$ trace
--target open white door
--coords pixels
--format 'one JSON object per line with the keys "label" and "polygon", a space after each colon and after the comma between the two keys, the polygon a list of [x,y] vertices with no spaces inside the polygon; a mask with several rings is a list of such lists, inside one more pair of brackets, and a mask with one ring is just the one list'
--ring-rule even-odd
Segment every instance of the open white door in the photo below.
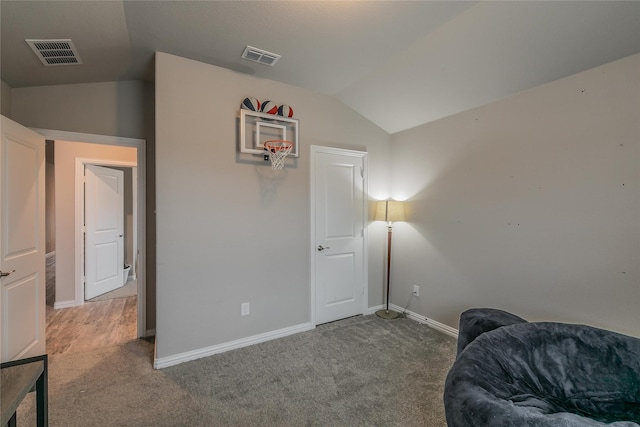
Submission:
{"label": "open white door", "polygon": [[85,301],[123,286],[124,260],[124,175],[122,171],[93,165],[86,165],[85,172],[85,287]]}
{"label": "open white door", "polygon": [[2,115],[0,131],[0,269],[2,275],[0,279],[0,304],[1,358],[2,362],[44,354],[45,350],[45,298],[46,286],[45,263],[45,138]]}
{"label": "open white door", "polygon": [[366,153],[322,147],[312,147],[312,152],[313,232],[314,255],[312,261],[313,282],[315,287],[315,324],[324,323],[364,313],[366,308],[365,233],[365,218],[366,187],[365,183]]}

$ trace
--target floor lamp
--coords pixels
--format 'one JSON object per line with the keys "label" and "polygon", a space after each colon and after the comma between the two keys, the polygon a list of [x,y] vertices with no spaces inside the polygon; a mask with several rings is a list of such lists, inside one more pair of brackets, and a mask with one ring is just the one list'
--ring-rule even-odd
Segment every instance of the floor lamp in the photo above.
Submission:
{"label": "floor lamp", "polygon": [[376,311],[376,315],[385,319],[394,319],[399,317],[399,313],[389,309],[390,289],[390,277],[391,255],[392,231],[392,223],[395,221],[405,221],[404,204],[401,202],[389,200],[387,201],[382,201],[378,203],[374,220],[387,222],[388,237],[387,252],[387,278],[386,301],[386,308]]}

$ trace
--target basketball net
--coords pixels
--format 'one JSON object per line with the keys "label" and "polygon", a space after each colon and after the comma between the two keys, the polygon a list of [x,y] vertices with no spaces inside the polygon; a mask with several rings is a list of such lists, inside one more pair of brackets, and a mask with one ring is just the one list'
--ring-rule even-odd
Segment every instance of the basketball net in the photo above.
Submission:
{"label": "basketball net", "polygon": [[264,147],[271,162],[273,170],[278,170],[283,169],[284,165],[284,160],[291,151],[293,147],[293,143],[289,141],[283,140],[269,140],[264,143]]}

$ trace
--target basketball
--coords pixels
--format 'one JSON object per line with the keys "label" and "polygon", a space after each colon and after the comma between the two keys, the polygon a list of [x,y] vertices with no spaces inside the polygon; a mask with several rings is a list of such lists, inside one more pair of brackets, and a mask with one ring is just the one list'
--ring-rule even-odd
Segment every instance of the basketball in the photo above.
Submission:
{"label": "basketball", "polygon": [[278,109],[278,115],[289,118],[293,117],[293,110],[289,105],[283,104]]}
{"label": "basketball", "polygon": [[254,111],[260,111],[260,107],[261,105],[259,100],[253,97],[248,97],[243,100],[241,107],[243,109]]}
{"label": "basketball", "polygon": [[276,115],[278,111],[278,107],[274,102],[270,101],[265,101],[262,105],[261,110],[263,113],[272,114]]}

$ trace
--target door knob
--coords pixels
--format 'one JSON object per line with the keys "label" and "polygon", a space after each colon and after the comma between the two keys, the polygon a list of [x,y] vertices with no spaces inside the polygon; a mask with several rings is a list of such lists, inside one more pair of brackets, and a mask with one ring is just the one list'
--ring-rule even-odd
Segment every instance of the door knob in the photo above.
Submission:
{"label": "door knob", "polygon": [[12,270],[8,272],[4,272],[0,271],[0,277],[4,277],[8,276],[16,271],[14,270],[16,269]]}
{"label": "door knob", "polygon": [[322,251],[326,249],[330,249],[330,247],[323,247],[322,245],[318,245],[317,249],[318,251]]}

